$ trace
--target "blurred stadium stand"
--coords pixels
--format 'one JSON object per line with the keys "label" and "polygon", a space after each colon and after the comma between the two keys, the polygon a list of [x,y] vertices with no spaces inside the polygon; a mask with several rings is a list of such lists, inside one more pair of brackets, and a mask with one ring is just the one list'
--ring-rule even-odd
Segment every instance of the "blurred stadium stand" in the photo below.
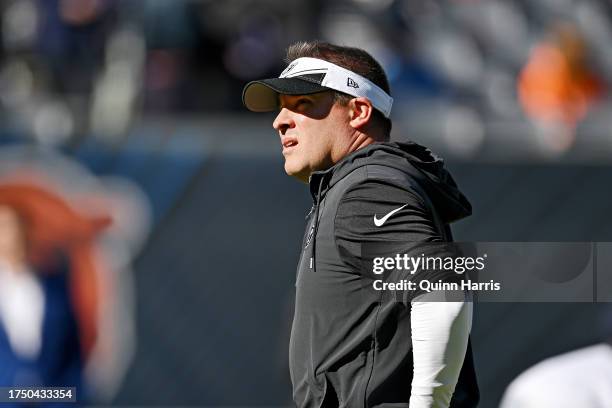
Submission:
{"label": "blurred stadium stand", "polygon": [[[290,390],[286,358],[292,309],[294,274],[304,217],[310,206],[307,190],[283,174],[279,143],[270,125],[273,118],[245,113],[240,100],[242,85],[253,78],[277,75],[282,69],[282,50],[294,40],[315,38],[364,47],[383,62],[391,81],[394,99],[394,138],[420,141],[447,159],[456,179],[474,205],[474,216],[454,227],[458,241],[612,241],[612,224],[607,221],[612,202],[612,105],[607,91],[612,75],[612,3],[603,0],[517,1],[444,0],[224,1],[19,0],[0,4],[0,143],[49,146],[82,163],[95,174],[126,177],[142,187],[152,204],[154,221],[152,236],[136,261],[137,343],[136,358],[114,403],[118,405],[289,405]],[[472,337],[482,392],[482,408],[496,407],[506,385],[524,369],[546,357],[594,342],[604,336],[601,320],[604,304],[478,304]],[[547,130],[523,112],[517,81],[534,47],[544,41],[556,23],[571,23],[585,40],[585,65],[601,80],[603,91],[574,128]]]}
{"label": "blurred stadium stand", "polygon": [[185,188],[192,180],[207,156],[206,145],[201,141],[194,143],[178,134],[162,134],[159,129],[152,126],[139,130],[130,135],[120,149],[112,150],[107,148],[94,140],[88,139],[74,151],[66,150],[66,153],[71,154],[95,173],[102,176],[110,175],[128,178],[140,185],[152,200],[154,221],[160,220],[163,216],[180,197]]}

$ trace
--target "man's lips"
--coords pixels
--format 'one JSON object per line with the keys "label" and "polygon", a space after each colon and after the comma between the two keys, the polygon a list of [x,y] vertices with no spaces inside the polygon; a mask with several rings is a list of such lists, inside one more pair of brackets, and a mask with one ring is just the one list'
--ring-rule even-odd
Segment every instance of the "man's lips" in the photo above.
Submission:
{"label": "man's lips", "polygon": [[298,143],[296,138],[290,137],[284,137],[281,139],[281,143],[284,151],[297,145]]}

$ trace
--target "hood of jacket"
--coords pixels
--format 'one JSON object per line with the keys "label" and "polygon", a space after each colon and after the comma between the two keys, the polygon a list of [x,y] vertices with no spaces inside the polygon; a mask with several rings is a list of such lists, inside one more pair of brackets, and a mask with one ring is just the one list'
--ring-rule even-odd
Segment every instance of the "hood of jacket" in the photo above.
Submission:
{"label": "hood of jacket", "polygon": [[345,157],[329,169],[312,173],[309,183],[312,196],[315,203],[319,202],[333,185],[357,168],[368,165],[382,165],[395,168],[411,175],[427,193],[444,223],[451,223],[471,215],[472,211],[471,204],[459,189],[456,183],[444,165],[444,160],[433,153],[427,148],[414,142],[384,142],[382,143],[374,143],[356,151]]}

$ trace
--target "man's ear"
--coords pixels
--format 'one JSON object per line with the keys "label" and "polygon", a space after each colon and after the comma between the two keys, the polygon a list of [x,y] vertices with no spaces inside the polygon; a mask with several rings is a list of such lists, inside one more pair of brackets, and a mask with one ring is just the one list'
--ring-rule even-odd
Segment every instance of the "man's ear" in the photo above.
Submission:
{"label": "man's ear", "polygon": [[367,98],[363,97],[357,97],[350,100],[349,103],[350,124],[353,128],[362,130],[370,121],[371,117],[373,113],[373,107],[371,103]]}

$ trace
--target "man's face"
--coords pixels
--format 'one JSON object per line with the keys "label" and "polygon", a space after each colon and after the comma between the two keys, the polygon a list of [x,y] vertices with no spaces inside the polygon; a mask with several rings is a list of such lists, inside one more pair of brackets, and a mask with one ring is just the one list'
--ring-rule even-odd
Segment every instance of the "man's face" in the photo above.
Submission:
{"label": "man's face", "polygon": [[329,168],[346,154],[345,147],[342,142],[346,139],[346,133],[350,132],[348,107],[335,103],[332,92],[328,91],[309,95],[280,95],[280,111],[273,123],[273,127],[279,132],[282,146],[282,152],[285,158],[285,172],[307,183],[312,172]]}

